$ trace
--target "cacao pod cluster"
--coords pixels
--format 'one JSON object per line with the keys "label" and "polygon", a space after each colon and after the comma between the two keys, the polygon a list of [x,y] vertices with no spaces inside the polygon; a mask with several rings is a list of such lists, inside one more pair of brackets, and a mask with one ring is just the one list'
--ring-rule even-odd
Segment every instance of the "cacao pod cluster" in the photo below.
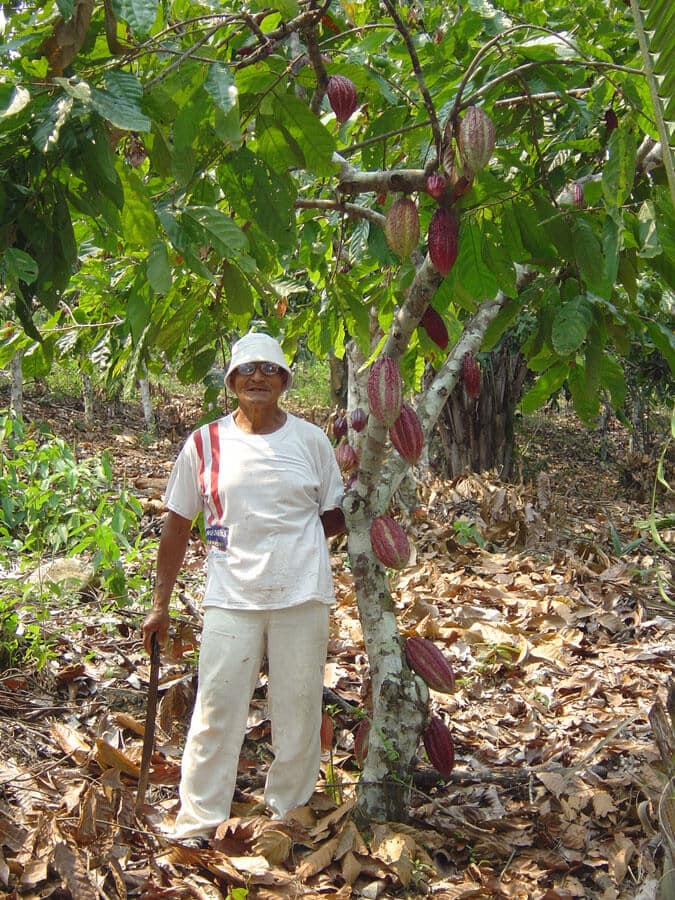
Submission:
{"label": "cacao pod cluster", "polygon": [[358,104],[358,97],[355,85],[347,76],[335,75],[329,78],[327,88],[328,100],[338,122],[341,124],[347,121],[351,116],[355,110]]}

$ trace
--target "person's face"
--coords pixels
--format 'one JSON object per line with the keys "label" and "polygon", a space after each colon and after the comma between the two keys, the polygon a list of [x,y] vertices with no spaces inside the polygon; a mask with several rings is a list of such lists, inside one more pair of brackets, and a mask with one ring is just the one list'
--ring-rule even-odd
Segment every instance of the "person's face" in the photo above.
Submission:
{"label": "person's face", "polygon": [[231,380],[232,387],[240,403],[244,401],[252,404],[277,406],[279,398],[285,386],[287,377],[285,371],[277,366],[277,372],[272,372],[274,365],[262,361],[254,364],[246,364],[236,369]]}

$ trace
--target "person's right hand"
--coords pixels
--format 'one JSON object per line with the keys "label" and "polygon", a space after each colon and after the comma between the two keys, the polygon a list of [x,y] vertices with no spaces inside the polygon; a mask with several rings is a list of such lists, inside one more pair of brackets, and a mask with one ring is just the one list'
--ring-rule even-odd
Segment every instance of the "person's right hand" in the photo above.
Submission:
{"label": "person's right hand", "polygon": [[169,634],[170,618],[168,610],[157,609],[153,608],[143,621],[142,626],[144,648],[149,655],[151,654],[151,642],[153,633],[157,635],[158,643],[161,648],[167,645]]}

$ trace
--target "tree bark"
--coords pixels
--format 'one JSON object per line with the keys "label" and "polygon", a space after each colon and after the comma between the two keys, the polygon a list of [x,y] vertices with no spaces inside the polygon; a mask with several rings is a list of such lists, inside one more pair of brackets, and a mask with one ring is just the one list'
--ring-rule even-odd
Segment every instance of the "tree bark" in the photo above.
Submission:
{"label": "tree bark", "polygon": [[10,399],[10,411],[13,416],[20,419],[23,418],[23,384],[22,361],[22,352],[18,351],[12,359],[10,365],[11,378]]}
{"label": "tree bark", "polygon": [[512,474],[514,439],[514,413],[527,372],[525,361],[521,354],[504,345],[498,350],[493,352],[482,366],[480,394],[475,398],[468,397],[462,383],[458,382],[452,391],[437,423],[437,428],[445,453],[445,471],[449,477],[454,478],[466,472],[497,470],[501,478],[508,479]]}

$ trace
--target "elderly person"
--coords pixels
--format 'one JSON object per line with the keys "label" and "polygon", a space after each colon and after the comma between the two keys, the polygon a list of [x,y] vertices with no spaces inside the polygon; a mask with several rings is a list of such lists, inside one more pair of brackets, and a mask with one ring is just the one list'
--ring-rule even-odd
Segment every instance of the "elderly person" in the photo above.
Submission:
{"label": "elderly person", "polygon": [[263,333],[249,333],[235,343],[225,381],[239,402],[234,412],[196,430],[188,437],[174,465],[165,494],[168,511],[159,546],[153,606],[143,623],[144,647],[149,651],[154,633],[162,645],[168,636],[170,599],[185,553],[194,517],[202,511],[208,552],[208,571],[203,599],[204,619],[199,664],[198,692],[183,754],[179,808],[173,837],[193,844],[210,839],[218,825],[229,817],[240,751],[245,734],[249,705],[265,653],[268,661],[268,698],[274,758],[268,773],[263,800],[275,819],[310,799],[319,773],[322,694],[330,609],[335,600],[326,538],[345,530],[341,506],[343,486],[331,443],[320,428],[284,411],[278,404],[283,391],[291,385],[292,374],[278,341]]}

